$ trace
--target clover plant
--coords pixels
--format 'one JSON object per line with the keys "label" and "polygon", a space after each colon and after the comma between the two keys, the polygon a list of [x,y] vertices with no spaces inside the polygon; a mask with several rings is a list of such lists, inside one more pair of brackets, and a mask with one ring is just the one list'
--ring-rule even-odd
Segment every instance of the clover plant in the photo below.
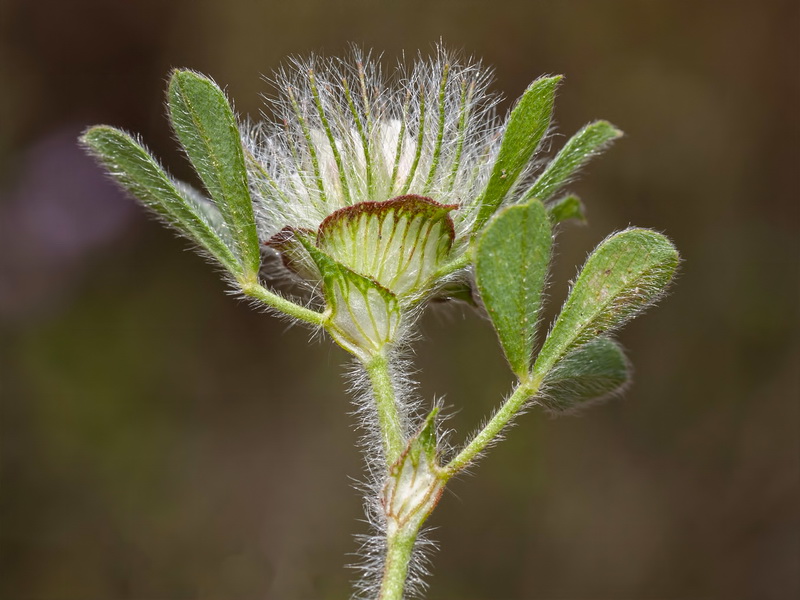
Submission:
{"label": "clover plant", "polygon": [[[566,219],[584,219],[581,201],[562,191],[584,164],[622,134],[610,123],[596,120],[578,131],[548,163],[538,154],[548,133],[559,76],[535,79],[504,119],[496,114],[497,96],[489,91],[491,73],[478,62],[460,59],[439,49],[434,57],[384,73],[379,61],[356,51],[347,59],[299,59],[273,77],[277,95],[268,101],[275,120],[258,124],[238,119],[223,91],[211,79],[190,70],[174,70],[168,86],[168,112],[174,133],[203,184],[202,192],[170,176],[137,138],[110,126],[94,126],[80,140],[118,183],[221,267],[230,287],[280,315],[326,333],[353,358],[369,392],[356,398],[368,442],[364,445],[369,483],[365,506],[375,535],[364,547],[364,577],[356,586],[355,596],[393,600],[423,593],[417,538],[449,480],[470,466],[524,408],[537,405],[560,414],[616,393],[629,381],[629,363],[613,336],[618,328],[661,297],[678,267],[679,255],[669,239],[654,231],[634,227],[610,235],[588,256],[556,321],[546,330],[540,321],[555,232]],[[462,448],[451,448],[443,438],[438,405],[425,409],[408,377],[408,350],[420,315],[433,299],[461,300],[488,314],[516,382],[510,394]],[[299,297],[288,297],[275,283],[293,281]]]}

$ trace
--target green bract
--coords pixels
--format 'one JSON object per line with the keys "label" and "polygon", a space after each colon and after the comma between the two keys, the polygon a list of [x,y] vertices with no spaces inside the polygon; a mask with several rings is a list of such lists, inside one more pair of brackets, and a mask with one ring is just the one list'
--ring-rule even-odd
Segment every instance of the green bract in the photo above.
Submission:
{"label": "green bract", "polygon": [[458,207],[441,205],[429,199],[417,196],[405,196],[378,203],[363,203],[337,211],[327,218],[320,226],[317,240],[320,248],[328,252],[334,259],[356,271],[370,277],[400,297],[422,292],[431,284],[431,280],[444,265],[453,244],[454,228],[448,213]]}
{"label": "green bract", "polygon": [[386,346],[396,339],[401,317],[400,306],[396,295],[371,278],[364,276],[337,262],[301,234],[297,238],[314,262],[321,276],[326,300],[328,304],[327,317],[324,324],[336,342],[344,348],[360,358],[367,359],[372,355],[380,354]]}
{"label": "green bract", "polygon": [[322,278],[323,272],[302,239],[309,239],[315,247],[329,256],[332,261],[374,281],[402,299],[412,299],[428,290],[434,284],[436,274],[446,265],[454,240],[454,226],[449,214],[457,205],[442,205],[421,196],[402,196],[382,202],[365,202],[340,209],[328,216],[314,232],[285,228],[272,237],[267,243],[282,255],[284,263],[289,269],[310,281]]}

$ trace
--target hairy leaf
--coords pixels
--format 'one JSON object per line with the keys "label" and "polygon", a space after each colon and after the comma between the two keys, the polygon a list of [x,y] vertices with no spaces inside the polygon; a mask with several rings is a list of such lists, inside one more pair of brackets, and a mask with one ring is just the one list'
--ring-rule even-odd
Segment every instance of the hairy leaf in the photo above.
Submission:
{"label": "hairy leaf", "polygon": [[223,92],[210,80],[196,73],[178,70],[174,72],[170,81],[168,93],[170,116],[176,135],[223,217],[234,242],[236,250],[246,272],[250,274],[257,274],[260,264],[260,252],[239,131],[231,108]]}
{"label": "hairy leaf", "polygon": [[510,114],[492,173],[480,202],[481,206],[477,221],[477,227],[487,221],[496,210],[531,160],[550,124],[554,104],[555,90],[562,76],[539,78],[530,85]]}
{"label": "hairy leaf", "polygon": [[614,140],[621,136],[622,132],[606,121],[596,121],[585,126],[569,140],[548,165],[532,186],[526,192],[523,198],[537,198],[544,202],[550,198],[592,157],[598,154]]}
{"label": "hairy leaf", "polygon": [[549,217],[552,224],[557,224],[567,220],[573,219],[583,223],[587,222],[584,212],[584,206],[580,199],[574,195],[568,195],[554,202],[547,207]]}
{"label": "hairy leaf", "polygon": [[512,370],[521,378],[528,374],[533,352],[533,344],[542,298],[542,293],[551,253],[552,237],[548,215],[542,203],[534,199],[525,204],[508,207],[500,211],[489,224],[478,242],[476,258],[476,278],[477,286]]}
{"label": "hairy leaf", "polygon": [[185,235],[200,245],[230,271],[237,276],[242,269],[232,250],[224,241],[227,234],[225,225],[215,220],[212,215],[198,209],[197,200],[189,197],[189,193],[172,180],[148,151],[129,135],[115,128],[104,126],[91,127],[80,140],[103,165],[118,183],[144,204]]}
{"label": "hairy leaf", "polygon": [[679,253],[666,237],[652,230],[634,228],[612,235],[599,245],[590,256],[578,277],[562,310],[544,344],[535,364],[535,372],[544,377],[550,369],[569,352],[593,338],[610,332],[619,327],[659,299],[670,282],[679,263]]}
{"label": "hairy leaf", "polygon": [[547,409],[556,412],[562,412],[581,407],[592,401],[604,398],[620,390],[629,381],[629,364],[620,346],[608,337],[599,337],[578,348],[567,355],[550,370],[542,383],[537,401]]}

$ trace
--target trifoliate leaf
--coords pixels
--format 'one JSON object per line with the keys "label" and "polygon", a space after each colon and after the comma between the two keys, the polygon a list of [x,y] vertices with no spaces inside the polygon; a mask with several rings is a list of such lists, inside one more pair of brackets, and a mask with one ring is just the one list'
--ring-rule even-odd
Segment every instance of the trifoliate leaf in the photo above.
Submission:
{"label": "trifoliate leaf", "polygon": [[475,268],[477,286],[512,370],[521,378],[528,374],[532,357],[534,339],[542,298],[542,292],[550,258],[552,242],[551,229],[546,210],[539,200],[532,200],[525,204],[503,208],[487,226],[478,243]]}
{"label": "trifoliate leaf", "polygon": [[592,157],[598,154],[614,140],[621,136],[622,132],[606,121],[596,121],[585,126],[569,140],[548,165],[532,186],[526,192],[523,198],[537,198],[544,202],[550,198]]}
{"label": "trifoliate leaf", "polygon": [[428,198],[408,195],[381,202],[363,202],[337,210],[323,221],[318,230],[317,246],[335,260],[361,275],[372,279],[398,296],[402,297],[424,288],[433,274],[444,264],[454,239],[454,226],[449,214],[457,206],[440,204]]}
{"label": "trifoliate leaf", "polygon": [[260,252],[239,131],[233,112],[223,92],[210,80],[196,73],[178,70],[174,72],[170,81],[168,95],[170,116],[176,135],[223,217],[234,242],[236,251],[247,274],[256,274],[260,266]]}
{"label": "trifoliate leaf", "polygon": [[572,219],[576,220],[582,223],[586,223],[586,218],[584,212],[584,206],[580,199],[574,195],[568,195],[548,205],[547,209],[550,220],[553,225]]}
{"label": "trifoliate leaf", "polygon": [[556,87],[562,76],[539,78],[530,85],[512,111],[508,120],[494,167],[488,183],[480,202],[481,206],[476,225],[478,227],[487,221],[496,210],[530,162],[550,124],[553,108]]}
{"label": "trifoliate leaf", "polygon": [[542,382],[537,402],[552,412],[562,412],[575,409],[618,392],[629,381],[629,364],[620,346],[608,337],[599,337],[579,347],[567,355],[552,368]]}
{"label": "trifoliate leaf", "polygon": [[212,214],[200,210],[186,190],[172,180],[148,151],[129,135],[117,129],[105,126],[94,126],[81,137],[81,141],[102,164],[114,178],[120,184],[147,207],[152,210],[185,235],[197,243],[213,256],[234,275],[241,275],[242,268],[231,247],[226,245],[227,229],[224,223],[220,223]]}
{"label": "trifoliate leaf", "polygon": [[606,334],[618,328],[659,299],[672,279],[679,262],[679,254],[670,241],[663,235],[647,229],[629,229],[611,236],[599,245],[590,256],[579,275],[561,312],[548,336],[536,361],[534,372],[544,377],[555,364],[571,351],[595,337]]}

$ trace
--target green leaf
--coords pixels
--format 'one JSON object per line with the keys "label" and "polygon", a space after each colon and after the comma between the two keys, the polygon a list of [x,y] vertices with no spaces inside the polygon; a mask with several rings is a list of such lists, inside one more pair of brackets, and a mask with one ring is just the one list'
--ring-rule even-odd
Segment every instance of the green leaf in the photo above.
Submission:
{"label": "green leaf", "polygon": [[234,275],[240,275],[242,268],[231,249],[224,242],[226,232],[223,224],[217,223],[206,213],[199,211],[185,193],[181,191],[147,150],[129,135],[122,131],[108,126],[95,126],[86,131],[80,141],[101,163],[121,186],[182,233],[197,243],[213,256]]}
{"label": "green leaf", "polygon": [[542,298],[542,293],[551,253],[552,235],[546,210],[540,201],[534,199],[525,204],[508,207],[500,211],[490,222],[478,243],[475,266],[477,286],[512,370],[521,378],[528,375],[533,351],[533,344]]}
{"label": "green leaf", "polygon": [[176,135],[219,210],[227,226],[246,274],[251,276],[257,274],[260,266],[260,251],[239,130],[232,110],[223,92],[210,80],[196,73],[178,70],[174,72],[170,81],[168,95],[170,116]]}
{"label": "green leaf", "polygon": [[323,281],[324,294],[328,307],[327,316],[324,326],[336,342],[347,351],[364,360],[377,355],[388,344],[395,341],[398,333],[401,318],[400,303],[395,295],[373,280],[358,274],[335,260],[315,246],[312,240],[301,233],[297,233],[297,237],[315,262]]}
{"label": "green leaf", "polygon": [[209,224],[217,233],[228,248],[233,252],[235,247],[234,243],[229,233],[228,228],[219,210],[213,202],[203,194],[190,185],[180,181],[174,181],[175,186],[184,201],[191,207],[193,211]]}
{"label": "green leaf", "polygon": [[620,346],[608,337],[599,337],[578,348],[566,356],[550,370],[542,383],[537,401],[547,409],[556,412],[562,412],[581,407],[590,402],[602,399],[621,390],[629,380],[629,364]]}
{"label": "green leaf", "polygon": [[539,78],[530,85],[512,111],[508,120],[495,164],[485,191],[480,201],[481,206],[475,227],[479,227],[491,217],[531,160],[550,124],[554,104],[555,90],[562,76]]}
{"label": "green leaf", "polygon": [[585,126],[569,140],[548,165],[532,186],[525,193],[524,198],[537,198],[544,202],[550,198],[592,157],[598,154],[607,147],[616,139],[622,135],[621,131],[606,121],[596,121]]}
{"label": "green leaf", "polygon": [[555,364],[571,351],[595,337],[606,334],[618,328],[659,299],[671,281],[679,262],[679,254],[670,241],[663,235],[650,230],[633,228],[612,235],[599,245],[589,257],[573,286],[569,296],[538,356],[534,370],[540,376],[545,376]]}
{"label": "green leaf", "polygon": [[560,223],[567,220],[574,219],[582,223],[586,223],[586,218],[584,212],[584,206],[580,199],[574,195],[568,195],[554,202],[547,207],[548,213],[550,220],[553,225]]}

